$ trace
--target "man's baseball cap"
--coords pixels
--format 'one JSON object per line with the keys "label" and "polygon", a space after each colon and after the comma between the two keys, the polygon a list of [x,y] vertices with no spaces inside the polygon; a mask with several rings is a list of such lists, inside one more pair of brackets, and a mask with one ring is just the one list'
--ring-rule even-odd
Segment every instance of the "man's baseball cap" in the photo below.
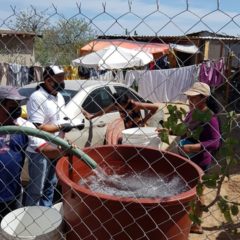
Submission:
{"label": "man's baseball cap", "polygon": [[205,83],[199,82],[195,82],[192,86],[192,87],[188,89],[188,90],[183,93],[188,96],[193,96],[202,95],[207,97],[211,95],[211,91],[209,85]]}
{"label": "man's baseball cap", "polygon": [[8,99],[12,100],[19,101],[26,99],[26,97],[19,94],[18,89],[16,87],[8,86],[1,86],[0,89],[0,99]]}
{"label": "man's baseball cap", "polygon": [[43,78],[44,80],[48,77],[50,77],[58,75],[64,74],[63,68],[62,70],[59,66],[54,65],[50,65],[50,66],[45,67],[43,74]]}

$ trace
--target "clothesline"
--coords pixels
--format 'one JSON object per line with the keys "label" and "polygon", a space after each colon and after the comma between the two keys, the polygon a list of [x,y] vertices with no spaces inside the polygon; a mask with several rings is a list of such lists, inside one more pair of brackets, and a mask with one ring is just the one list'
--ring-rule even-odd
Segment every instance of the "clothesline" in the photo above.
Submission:
{"label": "clothesline", "polygon": [[[43,81],[43,74],[44,68],[40,66],[27,66],[15,63],[0,63],[0,85],[2,86],[9,85],[19,87],[26,85],[32,82],[39,82]],[[78,70],[79,69],[70,65],[68,66],[63,66],[64,70],[66,74],[66,80],[79,79]]]}
{"label": "clothesline", "polygon": [[224,62],[223,58],[220,59],[215,61],[211,61],[210,65],[206,67],[205,63],[185,67],[168,69],[147,71],[145,70],[137,70],[127,71],[125,78],[121,78],[123,83],[127,84],[129,87],[133,87],[137,88],[140,95],[154,102],[173,102],[175,101],[186,102],[186,98],[182,93],[191,87],[194,82],[199,81],[207,83],[210,87],[215,88],[219,87],[224,81]]}
{"label": "clothesline", "polygon": [[[224,59],[214,60],[205,61],[200,64],[185,67],[153,70],[119,70],[114,72],[110,71],[107,71],[103,74],[97,74],[96,79],[111,81],[121,82],[136,89],[142,97],[146,98],[154,102],[169,102],[176,101],[185,102],[186,98],[182,93],[190,87],[196,81],[206,82],[211,87],[215,88],[221,85],[224,81]],[[22,86],[32,82],[41,82],[43,69],[42,67],[36,66],[28,67],[17,64],[5,63],[0,63],[0,85]],[[77,69],[69,69],[75,73]]]}

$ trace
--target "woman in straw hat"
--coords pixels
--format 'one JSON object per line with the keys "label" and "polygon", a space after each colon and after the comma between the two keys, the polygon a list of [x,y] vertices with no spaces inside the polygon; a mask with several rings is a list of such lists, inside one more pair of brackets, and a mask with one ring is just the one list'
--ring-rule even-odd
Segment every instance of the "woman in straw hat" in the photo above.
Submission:
{"label": "woman in straw hat", "polygon": [[[207,171],[212,161],[212,157],[216,150],[220,148],[221,138],[219,123],[218,119],[216,115],[217,112],[216,103],[213,107],[210,88],[207,84],[200,82],[195,82],[191,88],[184,92],[188,99],[190,110],[187,114],[184,121],[188,133],[181,137],[179,144],[179,150],[180,154],[191,159],[195,163],[204,171]],[[202,211],[200,207],[204,202],[202,197],[200,197],[199,201],[197,201],[195,214],[199,217],[203,216],[202,215]],[[204,232],[200,224],[193,224],[191,228],[191,232],[200,234]],[[190,137],[195,131],[199,132],[198,138],[194,137]],[[160,132],[163,130],[159,129],[158,131]]]}
{"label": "woman in straw hat", "polygon": [[[200,130],[199,138],[197,140],[191,139],[187,139],[190,141],[186,144],[183,144],[180,149],[183,153],[188,154],[193,162],[194,162],[206,172],[208,169],[212,161],[212,157],[214,153],[220,146],[221,137],[218,118],[215,114],[217,110],[211,107],[209,103],[210,103],[211,93],[210,88],[207,84],[200,82],[195,82],[191,88],[184,93],[187,97],[189,102],[190,110],[185,119],[185,123],[189,131],[191,132],[199,128]],[[202,195],[196,205],[196,214],[200,218],[202,215],[202,211],[200,205],[204,203]],[[204,232],[200,224],[193,224],[191,228],[191,232],[200,234]],[[207,117],[207,121],[198,120],[194,115],[197,111],[199,114],[203,113]],[[182,136],[181,139],[186,139],[187,136]]]}

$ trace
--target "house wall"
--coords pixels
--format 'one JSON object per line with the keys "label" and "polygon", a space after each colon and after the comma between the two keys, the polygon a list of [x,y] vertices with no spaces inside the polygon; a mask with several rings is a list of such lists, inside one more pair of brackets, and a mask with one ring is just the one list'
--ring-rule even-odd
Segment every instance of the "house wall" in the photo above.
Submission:
{"label": "house wall", "polygon": [[32,65],[35,61],[34,51],[33,47],[34,41],[33,37],[29,36],[9,35],[0,35],[0,62],[15,63],[28,66]]}
{"label": "house wall", "polygon": [[226,60],[230,55],[231,57],[231,67],[234,68],[239,68],[240,66],[239,60],[240,58],[240,43],[238,42],[228,42],[216,40],[212,40],[208,41],[205,41],[204,52],[204,60],[208,60],[208,59],[212,60],[222,58],[220,57],[225,57]]}
{"label": "house wall", "polygon": [[229,48],[227,50],[229,51],[229,49],[232,51],[233,51],[232,58],[232,67],[237,68],[239,68],[240,67],[240,63],[239,58],[240,60],[240,43],[236,42],[237,43],[233,43],[229,44]]}
{"label": "house wall", "polygon": [[[205,60],[209,59],[214,60],[221,58],[221,57],[225,55],[224,54],[222,50],[222,43],[219,41],[209,41],[208,51],[207,55],[205,55]],[[205,49],[206,47],[208,45],[205,45]],[[206,42],[207,44],[208,42],[208,41]],[[221,55],[222,54],[224,55]]]}

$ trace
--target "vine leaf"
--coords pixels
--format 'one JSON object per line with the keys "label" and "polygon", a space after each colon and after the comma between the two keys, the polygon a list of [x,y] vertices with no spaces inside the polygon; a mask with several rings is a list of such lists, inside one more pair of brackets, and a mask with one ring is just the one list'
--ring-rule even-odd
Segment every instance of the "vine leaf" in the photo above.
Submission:
{"label": "vine leaf", "polygon": [[164,130],[160,132],[159,135],[160,138],[162,142],[169,144],[169,135],[167,129],[165,132]]}

